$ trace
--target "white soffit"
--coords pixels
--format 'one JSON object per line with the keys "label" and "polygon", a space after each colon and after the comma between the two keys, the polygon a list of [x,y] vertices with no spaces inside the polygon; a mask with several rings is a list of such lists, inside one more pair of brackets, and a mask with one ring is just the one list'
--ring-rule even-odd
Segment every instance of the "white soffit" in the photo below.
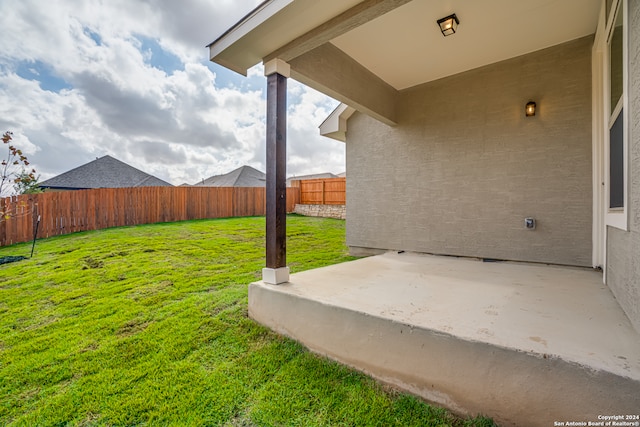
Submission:
{"label": "white soffit", "polygon": [[334,139],[339,141],[346,142],[347,121],[356,110],[341,102],[324,121],[319,127],[320,135]]}
{"label": "white soffit", "polygon": [[[399,90],[535,51],[595,33],[602,0],[415,0],[332,40],[333,44],[395,88]],[[435,21],[455,12],[460,21],[457,33],[448,37],[442,35]]]}
{"label": "white soffit", "polygon": [[263,3],[250,14],[208,46],[211,60],[237,72],[246,75],[246,71],[253,66],[261,62],[264,57],[293,40],[349,9],[363,0],[271,0]]}

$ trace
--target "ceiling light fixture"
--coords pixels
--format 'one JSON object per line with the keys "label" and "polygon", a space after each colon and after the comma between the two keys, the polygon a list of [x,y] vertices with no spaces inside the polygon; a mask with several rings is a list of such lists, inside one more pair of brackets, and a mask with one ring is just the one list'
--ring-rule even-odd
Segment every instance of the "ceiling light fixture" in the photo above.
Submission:
{"label": "ceiling light fixture", "polygon": [[459,23],[459,19],[457,17],[455,13],[454,14],[447,16],[436,21],[439,26],[443,35],[445,37],[456,33],[457,27]]}
{"label": "ceiling light fixture", "polygon": [[532,101],[530,101],[526,104],[525,109],[525,113],[526,117],[528,117],[535,116],[536,110],[536,103]]}

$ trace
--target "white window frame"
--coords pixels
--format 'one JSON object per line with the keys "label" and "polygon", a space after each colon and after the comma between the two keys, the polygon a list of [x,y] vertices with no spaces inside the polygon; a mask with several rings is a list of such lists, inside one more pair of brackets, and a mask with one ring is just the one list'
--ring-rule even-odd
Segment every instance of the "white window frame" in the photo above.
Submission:
{"label": "white window frame", "polygon": [[[604,94],[603,98],[604,127],[604,179],[605,225],[628,231],[628,173],[629,169],[628,164],[629,160],[628,149],[629,115],[628,86],[628,11],[627,0],[613,0],[612,8],[615,12],[610,14],[606,24],[606,37],[602,38],[604,58],[603,69],[604,73],[603,86]],[[610,129],[616,118],[622,108],[623,130],[623,208],[609,208],[610,197],[609,168]],[[609,46],[617,17],[619,13],[623,13],[623,95],[616,106],[611,106],[610,79],[610,51]]]}
{"label": "white window frame", "polygon": [[[628,0],[613,0],[612,5],[613,13],[609,14],[606,9],[606,1],[602,0],[602,4],[592,52],[592,101],[593,203],[592,248],[592,265],[604,269],[603,281],[606,282],[606,247],[608,227],[614,227],[628,232],[629,199],[628,194],[629,164],[629,153],[628,149],[629,129],[628,46],[629,23]],[[609,169],[610,165],[609,152],[610,147],[611,103],[609,75],[610,71],[609,43],[616,17],[619,10],[623,11],[623,92],[622,101],[618,107],[623,109],[623,204],[623,208],[610,209],[609,180]]]}

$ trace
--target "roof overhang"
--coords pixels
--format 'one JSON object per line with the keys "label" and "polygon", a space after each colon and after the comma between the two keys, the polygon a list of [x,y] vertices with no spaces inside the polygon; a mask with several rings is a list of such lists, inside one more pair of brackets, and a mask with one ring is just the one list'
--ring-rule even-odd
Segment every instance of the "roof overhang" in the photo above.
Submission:
{"label": "roof overhang", "polygon": [[248,69],[257,64],[274,51],[326,22],[357,4],[362,0],[266,0],[231,28],[207,46],[210,51],[210,60],[246,76]]}
{"label": "roof overhang", "polygon": [[[244,75],[251,66],[277,58],[291,64],[291,77],[303,83],[392,126],[396,121],[396,103],[400,91],[424,83],[556,45],[595,33],[603,0],[482,0],[316,0],[267,0],[209,46],[211,60]],[[447,38],[442,36],[436,20],[455,12],[460,20],[457,33]]]}

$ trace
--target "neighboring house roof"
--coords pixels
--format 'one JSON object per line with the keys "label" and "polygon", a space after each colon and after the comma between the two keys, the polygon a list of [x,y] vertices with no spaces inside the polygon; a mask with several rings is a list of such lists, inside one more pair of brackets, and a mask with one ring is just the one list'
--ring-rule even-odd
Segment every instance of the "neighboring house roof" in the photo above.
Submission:
{"label": "neighboring house roof", "polygon": [[286,185],[289,187],[291,186],[291,182],[295,180],[307,180],[314,179],[333,178],[337,178],[337,175],[336,175],[332,173],[321,173],[317,174],[311,174],[307,175],[293,176],[289,177],[286,181]]}
{"label": "neighboring house roof", "polygon": [[245,165],[226,174],[213,176],[206,179],[201,182],[194,184],[194,186],[223,187],[266,187],[266,174],[252,167]]}
{"label": "neighboring house roof", "polygon": [[143,187],[148,186],[171,186],[173,185],[156,177],[131,166],[110,156],[106,155],[97,159],[42,182],[38,185],[42,188],[61,189],[75,190],[80,189],[109,188]]}

